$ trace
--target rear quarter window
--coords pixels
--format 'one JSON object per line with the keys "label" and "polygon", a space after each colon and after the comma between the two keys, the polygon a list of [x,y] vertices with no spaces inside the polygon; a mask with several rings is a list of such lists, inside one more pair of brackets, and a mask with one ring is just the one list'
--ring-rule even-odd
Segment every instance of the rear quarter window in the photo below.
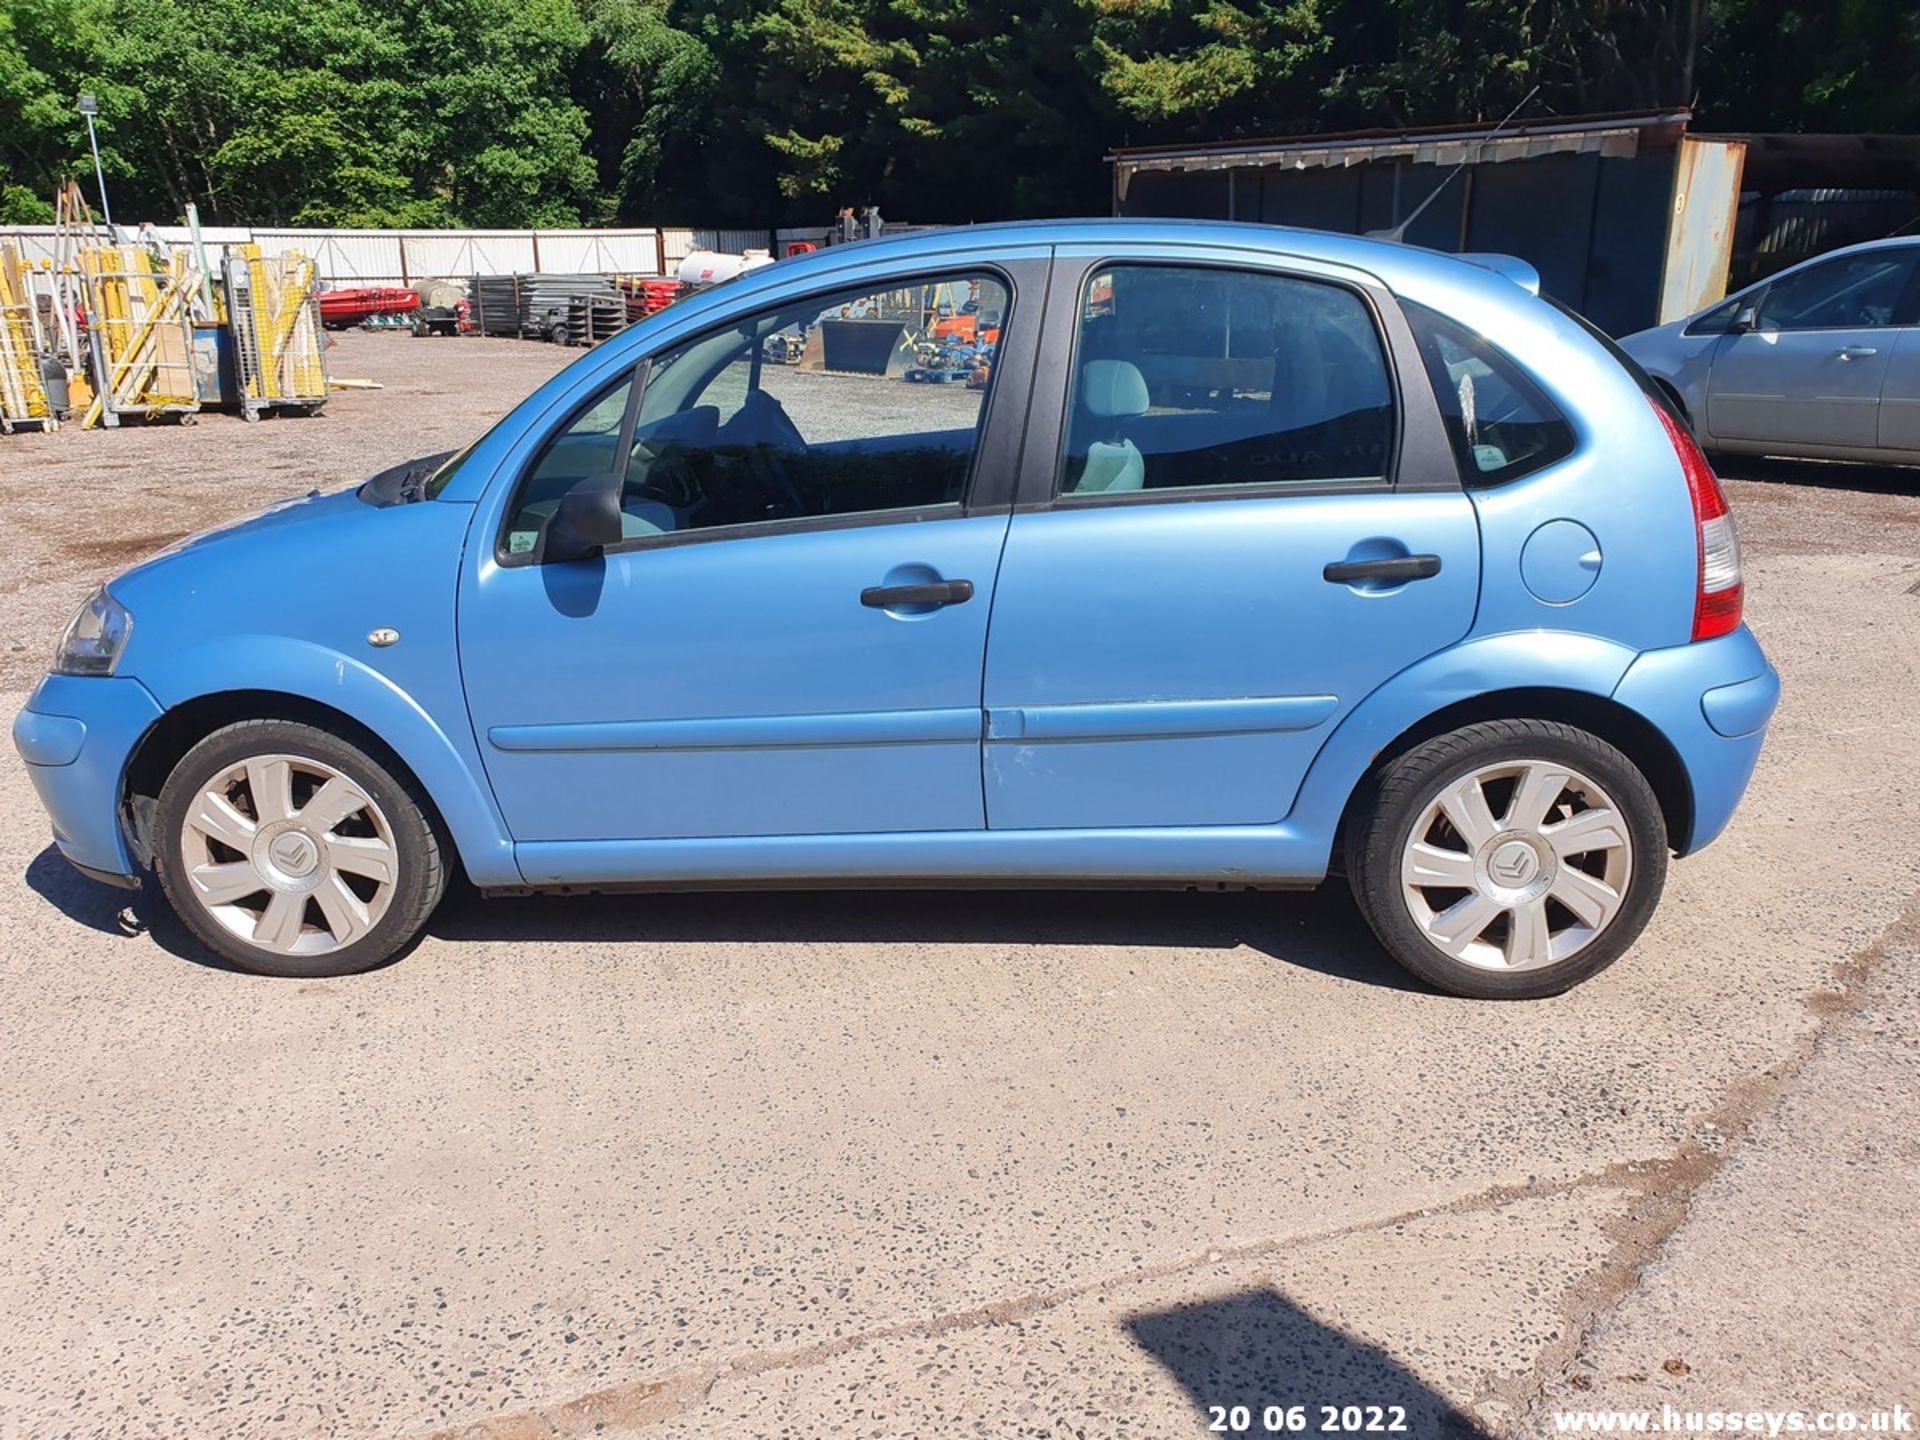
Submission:
{"label": "rear quarter window", "polygon": [[1517,362],[1482,336],[1454,320],[1417,303],[1402,300],[1402,308],[1413,333],[1448,431],[1464,483],[1470,488],[1489,488],[1508,483],[1563,459],[1576,448],[1573,427]]}

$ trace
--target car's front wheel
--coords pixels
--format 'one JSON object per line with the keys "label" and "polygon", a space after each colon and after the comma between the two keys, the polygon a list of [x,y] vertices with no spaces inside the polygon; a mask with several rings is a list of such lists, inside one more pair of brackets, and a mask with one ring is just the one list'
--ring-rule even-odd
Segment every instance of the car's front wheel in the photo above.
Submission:
{"label": "car's front wheel", "polygon": [[302,723],[257,719],[228,725],[199,742],[179,761],[161,789],[155,820],[155,868],[164,893],[188,929],[211,950],[240,967],[267,975],[312,978],[357,973],[384,962],[416,936],[445,891],[446,875],[439,842],[423,804],[386,766],[341,737]]}
{"label": "car's front wheel", "polygon": [[1560,993],[1603,969],[1627,949],[1650,917],[1664,884],[1668,851],[1663,813],[1646,778],[1618,748],[1574,726],[1538,720],[1502,720],[1471,725],[1422,743],[1387,766],[1349,825],[1347,863],[1355,899],[1384,946],[1406,968],[1444,990],[1478,998],[1533,998]]}

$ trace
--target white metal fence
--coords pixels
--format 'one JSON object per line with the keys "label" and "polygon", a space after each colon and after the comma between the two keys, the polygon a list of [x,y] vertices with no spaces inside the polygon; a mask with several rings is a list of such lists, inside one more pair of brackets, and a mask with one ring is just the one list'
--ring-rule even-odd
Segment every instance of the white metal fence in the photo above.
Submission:
{"label": "white metal fence", "polygon": [[[771,246],[773,237],[768,231],[643,227],[619,229],[532,230],[368,230],[301,228],[203,227],[202,238],[210,245],[252,242],[269,255],[298,250],[316,259],[322,279],[335,286],[380,284],[405,285],[432,278],[522,273],[535,271],[632,275],[671,275],[684,255],[697,248],[736,252]],[[54,229],[50,225],[0,229],[0,240],[17,242],[28,261],[52,260]],[[156,227],[158,237],[173,244],[188,241],[191,233],[182,227]]]}

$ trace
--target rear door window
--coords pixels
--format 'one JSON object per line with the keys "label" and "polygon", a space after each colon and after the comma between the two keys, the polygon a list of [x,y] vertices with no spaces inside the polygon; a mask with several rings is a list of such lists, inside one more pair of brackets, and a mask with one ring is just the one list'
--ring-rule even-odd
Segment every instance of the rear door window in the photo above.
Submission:
{"label": "rear door window", "polygon": [[1417,343],[1458,460],[1464,482],[1474,489],[1500,485],[1534,472],[1571,454],[1576,444],[1572,426],[1518,363],[1476,332],[1432,309],[1404,300],[1401,304]]}
{"label": "rear door window", "polygon": [[1383,349],[1369,305],[1354,291],[1326,282],[1281,274],[1200,267],[1139,265],[1101,268],[1088,279],[1084,295],[1059,493],[1070,498],[1233,486],[1380,484],[1387,478],[1396,430],[1395,400]]}

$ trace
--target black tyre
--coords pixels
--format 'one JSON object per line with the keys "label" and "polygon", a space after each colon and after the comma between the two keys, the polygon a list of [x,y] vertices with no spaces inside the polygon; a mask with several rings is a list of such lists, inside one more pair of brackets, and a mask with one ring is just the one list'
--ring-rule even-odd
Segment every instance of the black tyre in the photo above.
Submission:
{"label": "black tyre", "polygon": [[257,719],[225,726],[195,745],[177,764],[161,789],[155,820],[155,869],[164,894],[187,928],[214,953],[245,969],[265,975],[310,978],[355,974],[384,963],[415,938],[440,900],[448,878],[440,844],[421,798],[383,762],[327,731],[296,722]]}
{"label": "black tyre", "polygon": [[1646,778],[1620,750],[1575,726],[1539,720],[1502,720],[1471,725],[1427,741],[1383,768],[1350,813],[1346,854],[1349,882],[1358,905],[1388,952],[1407,969],[1441,989],[1471,998],[1522,999],[1560,994],[1611,964],[1633,943],[1651,915],[1664,886],[1669,849],[1662,810]]}

